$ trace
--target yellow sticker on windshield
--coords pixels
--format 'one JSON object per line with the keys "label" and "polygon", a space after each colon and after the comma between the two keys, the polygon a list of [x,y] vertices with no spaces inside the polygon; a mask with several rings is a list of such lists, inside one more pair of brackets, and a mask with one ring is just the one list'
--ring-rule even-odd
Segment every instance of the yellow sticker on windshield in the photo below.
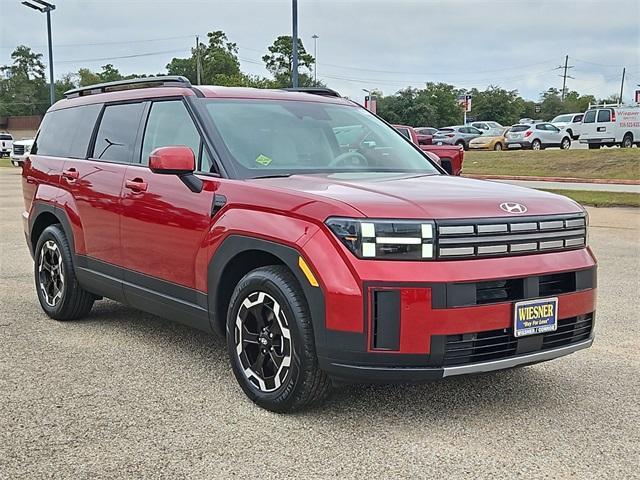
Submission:
{"label": "yellow sticker on windshield", "polygon": [[261,154],[256,158],[256,160],[255,161],[260,164],[266,166],[268,166],[272,161],[272,159],[265,155]]}

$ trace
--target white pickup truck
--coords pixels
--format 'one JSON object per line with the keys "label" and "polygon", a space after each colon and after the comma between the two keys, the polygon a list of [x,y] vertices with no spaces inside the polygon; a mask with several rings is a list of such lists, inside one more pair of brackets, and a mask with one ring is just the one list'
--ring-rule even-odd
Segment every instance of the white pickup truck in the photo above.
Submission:
{"label": "white pickup truck", "polygon": [[6,154],[7,156],[11,154],[12,148],[13,139],[12,135],[6,132],[0,132],[0,157],[2,157]]}
{"label": "white pickup truck", "polygon": [[29,139],[23,139],[14,141],[11,153],[11,161],[13,165],[17,167],[22,165],[23,161],[29,154],[34,142],[33,138]]}
{"label": "white pickup truck", "polygon": [[582,120],[579,139],[580,143],[587,144],[590,149],[597,149],[604,145],[609,146],[619,145],[624,148],[629,148],[635,145],[640,146],[640,105],[633,106],[616,104],[605,104],[599,105],[590,105]]}

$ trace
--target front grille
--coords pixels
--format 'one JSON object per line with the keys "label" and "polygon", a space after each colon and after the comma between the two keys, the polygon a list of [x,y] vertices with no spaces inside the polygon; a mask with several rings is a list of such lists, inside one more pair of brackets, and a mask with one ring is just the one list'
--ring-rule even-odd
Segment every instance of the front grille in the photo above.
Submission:
{"label": "front grille", "polygon": [[13,151],[14,155],[23,155],[25,152],[25,146],[23,145],[15,145],[14,143],[13,147]]}
{"label": "front grille", "polygon": [[[557,348],[580,342],[589,338],[593,328],[593,314],[589,314],[558,321],[558,327],[556,331],[527,337],[514,338],[512,328],[465,334],[450,335],[444,336],[444,354],[441,366],[453,366],[504,359],[518,355]],[[433,340],[437,342],[437,336]]]}
{"label": "front grille", "polygon": [[524,277],[500,280],[493,280],[446,284],[446,302],[434,308],[450,308],[518,301],[544,297],[549,297],[577,292],[588,289],[596,288],[596,272],[594,268],[575,271],[555,273],[538,276]]}
{"label": "front grille", "polygon": [[437,222],[438,240],[437,256],[441,259],[452,259],[519,255],[582,248],[586,245],[586,219],[583,213],[572,215],[559,215],[539,217],[530,217],[466,220],[449,220]]}

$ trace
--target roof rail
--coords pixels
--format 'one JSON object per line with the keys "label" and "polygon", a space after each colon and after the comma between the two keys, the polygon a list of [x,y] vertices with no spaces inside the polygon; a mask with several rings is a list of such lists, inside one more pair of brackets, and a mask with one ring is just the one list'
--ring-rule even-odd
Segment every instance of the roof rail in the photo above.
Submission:
{"label": "roof rail", "polygon": [[150,77],[129,79],[90,85],[69,90],[64,93],[65,98],[71,98],[102,93],[110,91],[118,91],[138,88],[142,88],[164,86],[192,88],[190,81],[185,76],[158,76],[156,77]]}
{"label": "roof rail", "polygon": [[340,94],[334,90],[324,87],[297,87],[295,88],[283,88],[282,90],[293,92],[297,92],[306,93],[323,96],[332,97],[336,97],[341,98]]}

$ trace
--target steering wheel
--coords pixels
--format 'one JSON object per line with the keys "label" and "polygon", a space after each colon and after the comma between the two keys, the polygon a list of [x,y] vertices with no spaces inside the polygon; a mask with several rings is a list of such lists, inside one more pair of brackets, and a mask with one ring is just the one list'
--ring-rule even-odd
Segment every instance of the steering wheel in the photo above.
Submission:
{"label": "steering wheel", "polygon": [[329,167],[336,167],[342,165],[348,165],[361,166],[365,167],[369,165],[366,157],[358,152],[354,151],[349,151],[341,154],[336,157],[330,162]]}

